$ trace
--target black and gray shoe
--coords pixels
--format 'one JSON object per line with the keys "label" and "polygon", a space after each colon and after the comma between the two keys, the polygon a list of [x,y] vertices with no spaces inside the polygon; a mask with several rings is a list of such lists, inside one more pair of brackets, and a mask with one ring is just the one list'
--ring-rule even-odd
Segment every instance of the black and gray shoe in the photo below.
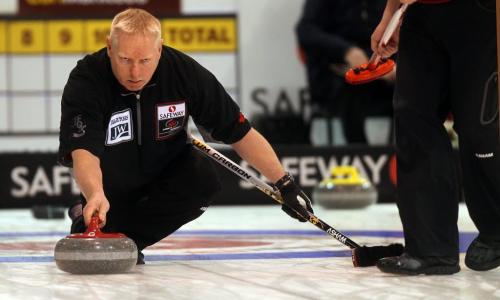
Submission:
{"label": "black and gray shoe", "polygon": [[86,228],[87,228],[84,221],[83,214],[83,207],[81,203],[74,203],[68,210],[68,215],[70,218],[72,222],[70,232],[71,234],[76,233],[81,233],[85,232]]}
{"label": "black and gray shoe", "polygon": [[467,267],[473,270],[478,271],[485,271],[490,270],[496,268],[500,266],[500,240],[489,239],[482,237],[477,237],[470,245],[466,253],[465,259],[465,263]]}
{"label": "black and gray shoe", "polygon": [[457,259],[455,259],[444,257],[433,257],[419,258],[411,256],[407,253],[404,253],[400,256],[383,258],[378,261],[376,265],[382,272],[395,274],[408,275],[418,275],[422,274],[429,275],[447,275],[456,273],[460,271],[460,267]]}
{"label": "black and gray shoe", "polygon": [[68,208],[68,214],[69,218],[73,221],[80,216],[84,215],[83,214],[83,206],[81,202],[77,202],[73,204]]}

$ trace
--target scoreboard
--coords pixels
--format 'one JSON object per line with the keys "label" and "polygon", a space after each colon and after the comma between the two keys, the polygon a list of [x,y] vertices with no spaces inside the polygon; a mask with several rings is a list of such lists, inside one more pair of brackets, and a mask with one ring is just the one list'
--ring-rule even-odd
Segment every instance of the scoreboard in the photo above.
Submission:
{"label": "scoreboard", "polygon": [[[0,54],[59,54],[90,53],[98,50],[105,46],[106,40],[110,29],[111,19],[95,19],[77,20],[67,19],[65,20],[24,20],[0,21]],[[167,45],[186,52],[205,52],[210,51],[223,52],[236,50],[236,23],[234,17],[201,17],[197,18],[174,18],[161,20],[164,41]]]}
{"label": "scoreboard", "polygon": [[[57,133],[60,115],[60,99],[64,85],[71,70],[85,54],[94,52],[105,47],[112,18],[62,18],[38,19],[31,17],[0,20],[0,134],[39,133]],[[189,54],[213,73],[233,97],[238,101],[237,53],[238,49],[237,30],[237,20],[235,15],[197,15],[161,18],[163,43]]]}

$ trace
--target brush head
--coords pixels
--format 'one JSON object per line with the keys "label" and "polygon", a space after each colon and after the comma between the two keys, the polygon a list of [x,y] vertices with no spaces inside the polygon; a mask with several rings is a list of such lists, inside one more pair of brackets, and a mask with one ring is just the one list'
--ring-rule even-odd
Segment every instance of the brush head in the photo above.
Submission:
{"label": "brush head", "polygon": [[350,69],[345,75],[346,82],[353,85],[357,85],[367,83],[378,79],[392,71],[395,65],[394,60],[382,58],[377,65],[363,64],[355,68]]}
{"label": "brush head", "polygon": [[364,246],[356,248],[352,250],[352,260],[355,267],[363,267],[374,266],[379,259],[387,257],[400,256],[404,250],[404,245],[397,243],[395,244],[391,244],[387,246],[378,246],[370,247]]}

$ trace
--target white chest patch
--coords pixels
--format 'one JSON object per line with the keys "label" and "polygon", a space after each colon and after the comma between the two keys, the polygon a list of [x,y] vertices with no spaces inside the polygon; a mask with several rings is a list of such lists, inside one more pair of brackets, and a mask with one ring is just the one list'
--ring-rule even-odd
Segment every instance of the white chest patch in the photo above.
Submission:
{"label": "white chest patch", "polygon": [[167,138],[171,136],[182,129],[183,127],[186,114],[186,107],[185,102],[178,102],[180,103],[160,104],[157,105],[157,139],[161,140]]}
{"label": "white chest patch", "polygon": [[107,130],[106,139],[106,145],[115,145],[124,142],[133,140],[133,130],[131,116],[131,112],[130,108],[125,110],[113,113],[110,119]]}

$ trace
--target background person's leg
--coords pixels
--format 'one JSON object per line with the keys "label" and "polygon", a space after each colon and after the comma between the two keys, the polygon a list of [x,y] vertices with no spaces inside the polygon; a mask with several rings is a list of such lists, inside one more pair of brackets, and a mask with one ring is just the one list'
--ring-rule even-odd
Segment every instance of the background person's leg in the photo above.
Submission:
{"label": "background person's leg", "polygon": [[337,100],[342,104],[341,118],[343,131],[347,144],[367,144],[367,139],[365,131],[365,122],[367,110],[367,105],[369,105],[369,100],[368,87],[363,85],[355,86],[347,84],[342,88]]}

